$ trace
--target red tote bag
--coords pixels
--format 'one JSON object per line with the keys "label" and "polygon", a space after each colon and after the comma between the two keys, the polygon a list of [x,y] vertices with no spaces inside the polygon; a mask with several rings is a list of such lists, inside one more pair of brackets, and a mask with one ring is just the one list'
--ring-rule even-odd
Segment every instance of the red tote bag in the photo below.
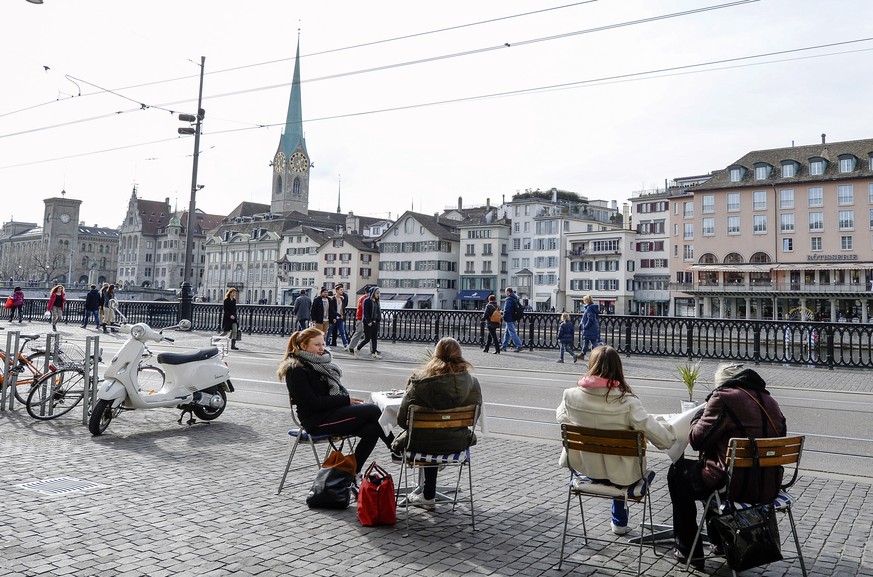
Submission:
{"label": "red tote bag", "polygon": [[392,525],[396,524],[396,513],[395,490],[392,476],[374,462],[367,469],[357,497],[357,509],[359,518],[363,526]]}

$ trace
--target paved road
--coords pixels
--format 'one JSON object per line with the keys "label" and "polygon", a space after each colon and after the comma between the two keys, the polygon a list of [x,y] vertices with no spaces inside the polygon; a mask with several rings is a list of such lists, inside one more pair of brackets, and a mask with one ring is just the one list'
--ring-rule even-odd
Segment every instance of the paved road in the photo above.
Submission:
{"label": "paved road", "polygon": [[[589,531],[611,542],[585,549],[577,539],[571,545],[575,562],[593,562],[596,567],[565,566],[566,572],[555,572],[564,507],[565,472],[557,468],[557,447],[550,443],[494,433],[484,436],[473,452],[477,531],[447,525],[456,518],[442,507],[435,515],[420,513],[410,537],[402,537],[403,527],[362,528],[352,508],[339,512],[310,511],[303,501],[314,472],[310,455],[299,453],[285,492],[275,495],[288,450],[287,411],[232,402],[218,421],[191,426],[177,425],[175,410],[136,411],[117,418],[103,437],[92,438],[76,418],[64,418],[51,422],[35,422],[21,409],[0,414],[0,575],[39,575],[204,575],[319,575],[489,575],[506,576],[611,575],[634,562],[635,549],[619,546],[624,542],[608,533],[608,501],[587,504]],[[795,515],[810,575],[873,575],[873,552],[869,546],[873,510],[870,479],[803,472],[793,492],[798,501]],[[653,509],[656,521],[670,521],[670,507],[665,485],[667,459],[653,452],[649,463],[657,472]],[[27,488],[25,484],[68,477],[97,485],[49,496]],[[281,339],[262,337],[241,343],[246,350],[230,355],[231,370],[238,359],[257,359],[282,345]],[[498,358],[503,363],[518,363],[543,372],[555,368],[550,353],[521,353]],[[640,363],[630,358],[628,374],[634,379],[643,369],[653,378],[672,379],[671,361]],[[385,360],[417,362],[422,345],[405,348],[384,343]],[[644,552],[645,575],[678,575],[670,562]],[[790,560],[745,575],[801,575],[797,560]],[[833,385],[841,391],[864,387],[842,373]],[[396,466],[387,463],[387,450],[379,447],[373,456],[397,476]],[[729,574],[717,559],[707,563],[708,571]],[[781,523],[785,554],[790,553],[787,521]],[[181,344],[193,344],[209,337],[201,334],[182,337]],[[800,389],[809,375],[789,369]],[[489,366],[476,352],[469,357],[479,366]],[[103,338],[107,350],[120,337]],[[815,371],[820,380],[838,372]],[[632,510],[632,522],[640,520],[639,508]]]}

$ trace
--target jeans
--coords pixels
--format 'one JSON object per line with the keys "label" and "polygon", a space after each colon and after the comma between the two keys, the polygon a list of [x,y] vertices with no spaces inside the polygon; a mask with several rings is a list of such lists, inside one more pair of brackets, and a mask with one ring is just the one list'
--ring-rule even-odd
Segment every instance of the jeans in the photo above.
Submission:
{"label": "jeans", "polygon": [[560,360],[564,361],[564,356],[565,352],[570,353],[568,354],[573,355],[573,345],[568,343],[559,342]]}
{"label": "jeans", "polygon": [[10,318],[10,323],[14,320],[16,313],[18,314],[19,322],[23,322],[23,304],[18,306],[14,306],[10,308],[11,313]]}
{"label": "jeans", "polygon": [[506,349],[511,342],[517,349],[522,349],[522,342],[516,330],[516,323],[513,321],[506,321],[506,327],[501,348]]}
{"label": "jeans", "polygon": [[583,355],[589,351],[594,349],[600,341],[599,337],[594,339],[588,339],[583,336],[582,347],[582,353]]}
{"label": "jeans", "polygon": [[493,326],[487,326],[488,336],[483,351],[487,353],[493,341],[493,343],[495,348],[498,352],[500,349],[500,342],[497,336],[497,327]]}
{"label": "jeans", "polygon": [[628,512],[625,506],[624,500],[620,499],[613,499],[612,508],[612,523],[620,527],[627,526],[628,520]]}
{"label": "jeans", "polygon": [[82,326],[87,327],[90,318],[93,318],[95,326],[100,326],[99,317],[99,310],[86,310]]}
{"label": "jeans", "polygon": [[310,321],[310,319],[298,319],[297,322],[297,330],[300,331],[304,330],[309,327]]}
{"label": "jeans", "polygon": [[331,333],[331,346],[336,346],[337,338],[337,333],[341,336],[344,349],[348,346],[348,338],[345,326],[344,319],[338,318],[332,326],[330,331]]}

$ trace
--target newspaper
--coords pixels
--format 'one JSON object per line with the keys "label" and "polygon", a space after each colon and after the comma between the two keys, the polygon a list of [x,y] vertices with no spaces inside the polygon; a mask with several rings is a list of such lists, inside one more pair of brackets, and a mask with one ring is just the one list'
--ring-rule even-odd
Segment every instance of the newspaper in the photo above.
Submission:
{"label": "newspaper", "polygon": [[676,436],[676,440],[670,448],[664,451],[670,458],[672,462],[677,462],[683,455],[688,444],[688,436],[690,429],[692,419],[703,406],[697,406],[682,413],[662,415],[655,415],[656,420],[660,422],[666,427],[672,429]]}

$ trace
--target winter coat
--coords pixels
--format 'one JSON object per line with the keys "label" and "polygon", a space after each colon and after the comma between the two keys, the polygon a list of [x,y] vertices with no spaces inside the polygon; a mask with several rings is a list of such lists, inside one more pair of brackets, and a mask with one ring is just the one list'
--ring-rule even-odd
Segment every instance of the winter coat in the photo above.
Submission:
{"label": "winter coat", "polygon": [[[440,410],[450,409],[470,405],[477,405],[481,407],[482,401],[481,389],[478,380],[467,372],[462,372],[418,378],[414,376],[410,378],[398,412],[398,425],[405,430],[407,426],[409,407],[415,405]],[[470,431],[465,427],[446,429],[417,429],[413,436],[414,450],[425,452],[453,452],[465,449],[470,444],[476,444],[475,433],[470,441]],[[396,449],[401,449],[406,446],[408,431],[404,430],[395,440],[392,446]]]}
{"label": "winter coat", "polygon": [[350,397],[346,395],[329,395],[330,385],[326,377],[317,371],[308,364],[295,358],[285,376],[287,388],[296,405],[298,418],[305,429],[313,429],[324,423],[330,412],[339,407],[350,405]]}
{"label": "winter coat", "polygon": [[295,300],[293,305],[294,309],[295,319],[298,321],[302,321],[307,322],[311,320],[311,312],[312,302],[310,298],[307,294],[300,294]]}
{"label": "winter coat", "polygon": [[[325,322],[332,324],[335,322],[336,316],[336,301],[331,298],[324,299],[319,295],[313,299],[311,309],[311,320],[318,324]],[[328,310],[324,311],[324,301],[327,301]]]}
{"label": "winter coat", "polygon": [[[605,430],[639,430],[644,432],[647,440],[660,449],[668,449],[675,441],[677,437],[670,426],[666,427],[646,412],[638,398],[628,394],[621,398],[619,391],[609,388],[605,378],[584,375],[578,382],[577,386],[564,391],[562,401],[556,412],[557,422]],[[631,485],[640,479],[640,471],[637,457],[605,455],[575,451],[571,451],[569,457],[565,448],[559,460],[560,466],[569,467],[593,479],[607,479],[614,484],[621,486]]]}
{"label": "winter coat", "polygon": [[358,299],[356,309],[356,313],[355,317],[356,321],[363,321],[363,305],[364,301],[368,298],[368,294],[364,294]]}
{"label": "winter coat", "polygon": [[348,308],[348,304],[349,300],[348,294],[344,292],[341,298],[336,294],[332,299],[334,304],[335,312],[335,318],[339,320],[344,320],[345,316],[345,313]]}
{"label": "winter coat", "polygon": [[[704,462],[701,473],[703,480],[707,487],[715,489],[723,485],[726,475],[725,462],[729,439],[733,437],[748,438],[779,437],[787,435],[786,421],[778,404],[765,389],[766,383],[754,370],[745,369],[713,391],[708,397],[700,417],[692,421],[689,437],[689,442],[693,449],[700,451],[700,457]],[[748,502],[772,500],[777,494],[782,482],[782,468],[767,469],[758,479],[751,479],[751,469],[735,469],[735,478],[733,486],[740,488],[731,495],[732,499]]]}
{"label": "winter coat", "polygon": [[499,310],[498,306],[493,302],[489,302],[486,306],[483,313],[483,318],[488,328],[500,328],[500,322],[492,322],[491,317],[494,311]]}
{"label": "winter coat", "polygon": [[86,311],[96,311],[100,309],[101,303],[101,297],[99,289],[94,288],[89,291],[86,296],[84,306]]}
{"label": "winter coat", "polygon": [[599,306],[593,303],[587,306],[583,315],[581,323],[583,340],[596,342],[600,341],[600,333]]}
{"label": "winter coat", "polygon": [[65,293],[61,293],[59,296],[56,292],[52,292],[49,298],[47,306],[47,310],[50,311],[57,307],[61,311],[64,307],[66,299]]}
{"label": "winter coat", "polygon": [[572,320],[568,320],[561,323],[558,330],[558,341],[566,345],[572,346],[574,341],[574,325]]}
{"label": "winter coat", "polygon": [[514,322],[514,312],[516,304],[518,301],[518,297],[515,292],[511,294],[511,295],[504,300],[502,312],[505,321],[510,322]]}
{"label": "winter coat", "polygon": [[[224,299],[223,306],[222,331],[231,331],[235,322],[239,328],[239,323],[237,313],[237,305],[236,300],[229,297]],[[235,318],[231,318],[232,315]]]}
{"label": "winter coat", "polygon": [[19,290],[13,292],[12,297],[12,307],[19,307],[23,306],[25,300],[23,291],[19,289]]}
{"label": "winter coat", "polygon": [[365,325],[369,325],[372,321],[377,328],[381,318],[381,309],[379,299],[375,298],[374,299],[375,289],[373,289],[363,303],[363,321]]}

